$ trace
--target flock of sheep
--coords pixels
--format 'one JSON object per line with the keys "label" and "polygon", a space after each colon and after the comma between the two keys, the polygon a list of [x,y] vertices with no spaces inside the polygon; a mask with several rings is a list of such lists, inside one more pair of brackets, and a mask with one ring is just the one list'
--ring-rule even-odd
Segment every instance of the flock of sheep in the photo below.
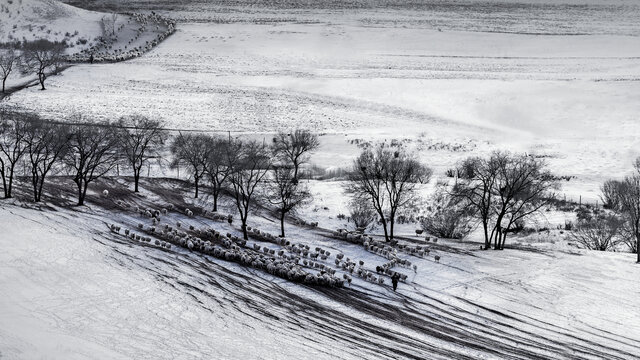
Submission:
{"label": "flock of sheep", "polygon": [[[183,248],[265,271],[272,275],[303,284],[336,287],[341,287],[352,282],[352,276],[356,276],[372,283],[383,285],[386,277],[396,276],[404,283],[407,279],[407,275],[394,270],[397,266],[417,272],[417,266],[409,261],[398,256],[399,251],[416,256],[429,255],[429,249],[424,246],[399,245],[395,247],[361,233],[351,233],[344,230],[338,230],[333,234],[354,243],[361,244],[365,250],[386,258],[389,262],[375,267],[375,272],[366,268],[363,260],[350,259],[342,253],[335,254],[333,260],[331,251],[318,247],[312,248],[307,244],[293,243],[288,239],[276,236],[254,227],[247,227],[250,239],[260,241],[252,244],[229,233],[223,234],[211,227],[198,228],[193,225],[185,226],[179,221],[171,224],[164,220],[175,208],[171,205],[160,210],[135,207],[135,212],[141,217],[150,219],[150,224],[137,223],[137,229],[125,229],[123,235],[119,226],[115,224],[110,225],[110,231],[120,234],[132,240],[156,245],[169,250],[174,246]],[[227,220],[231,224],[232,216],[213,213],[206,217],[221,221]],[[180,211],[188,217],[194,217],[194,212],[188,208]],[[116,204],[123,208],[130,208],[122,201],[117,199]],[[265,242],[276,245],[277,247],[261,244]],[[316,227],[317,223],[309,223],[305,225]],[[339,271],[344,272],[340,277]]]}
{"label": "flock of sheep", "polygon": [[[166,18],[154,13],[148,14],[133,13],[129,15],[133,20],[141,24],[134,37],[130,39],[123,49],[111,49],[111,45],[104,38],[99,44],[75,54],[69,55],[66,60],[69,62],[88,62],[92,54],[94,62],[116,62],[123,61],[138,57],[147,52],[157,45],[166,38],[175,32],[176,24],[174,20]],[[140,37],[146,33],[148,27],[154,27],[156,31],[165,28],[164,32],[159,32],[154,39],[145,41],[145,45],[140,45],[129,49]],[[118,30],[122,29],[123,25],[121,25]]]}

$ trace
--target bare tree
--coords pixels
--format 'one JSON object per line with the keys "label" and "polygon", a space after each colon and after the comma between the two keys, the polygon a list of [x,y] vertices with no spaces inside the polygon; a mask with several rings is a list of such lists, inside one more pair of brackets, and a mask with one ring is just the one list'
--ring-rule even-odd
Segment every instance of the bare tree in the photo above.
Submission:
{"label": "bare tree", "polygon": [[293,166],[275,166],[272,172],[273,176],[269,184],[269,194],[268,199],[270,203],[276,206],[279,214],[281,229],[281,237],[285,237],[284,221],[287,214],[293,212],[300,206],[311,200],[311,193],[295,178]]}
{"label": "bare tree", "polygon": [[[88,186],[90,183],[106,174],[115,167],[120,157],[118,149],[119,143],[118,139],[119,135],[114,126],[107,123],[89,125],[73,125],[70,130],[69,150],[65,159],[67,165],[73,172],[73,181],[76,183],[78,192],[78,206],[83,206]],[[76,117],[77,123],[85,123],[80,117]]]}
{"label": "bare tree", "polygon": [[45,81],[49,72],[57,73],[63,63],[64,45],[63,43],[57,43],[46,40],[38,40],[24,44],[23,48],[22,65],[23,73],[35,72],[41,85],[41,90],[45,90]]}
{"label": "bare tree", "polygon": [[619,185],[619,209],[628,224],[626,226],[628,234],[625,238],[631,249],[637,251],[637,262],[640,262],[640,246],[638,246],[640,238],[640,174],[636,174],[626,177]]}
{"label": "bare tree", "polygon": [[421,222],[422,228],[425,232],[444,238],[461,239],[467,236],[473,229],[475,207],[469,205],[468,201],[463,197],[454,196],[446,192],[445,188],[439,187],[432,197],[429,211]]}
{"label": "bare tree", "polygon": [[386,241],[393,240],[395,218],[397,211],[405,206],[415,195],[415,191],[418,185],[429,181],[432,171],[420,163],[402,149],[393,149],[381,143],[374,150],[368,149],[364,150],[354,163],[352,170],[349,175],[349,183],[346,189],[356,197],[368,199],[380,218]]}
{"label": "bare tree", "polygon": [[241,220],[243,235],[245,240],[248,240],[247,225],[247,220],[250,207],[254,200],[253,198],[263,180],[269,171],[271,166],[271,159],[268,154],[268,149],[263,143],[255,141],[247,141],[242,143],[235,163],[230,174],[229,179],[232,186],[232,191]]}
{"label": "bare tree", "polygon": [[593,250],[606,251],[611,249],[616,244],[616,240],[622,228],[624,221],[612,215],[600,215],[588,221],[583,220],[578,222],[575,227],[570,236],[572,239],[586,247],[588,249]]}
{"label": "bare tree", "polygon": [[27,122],[31,116],[30,114],[13,111],[4,109],[0,110],[0,176],[2,179],[4,194],[4,198],[11,198],[15,171],[19,161],[25,153],[27,149],[27,145],[25,141],[25,137],[27,133]]}
{"label": "bare tree", "polygon": [[461,179],[459,183],[454,186],[451,194],[456,197],[464,198],[482,223],[485,241],[485,249],[489,248],[492,242],[496,250],[503,249],[508,233],[517,231],[519,226],[529,217],[552,202],[558,185],[553,175],[547,170],[544,162],[527,155],[514,155],[507,152],[494,152],[488,159],[474,158],[468,159],[465,165],[469,179]]}
{"label": "bare tree", "polygon": [[496,202],[495,210],[496,220],[492,233],[494,237],[494,249],[501,250],[504,246],[508,234],[516,229],[518,223],[522,223],[526,218],[547,206],[555,199],[554,190],[558,189],[558,184],[553,175],[546,169],[546,165],[543,161],[527,155],[508,155],[498,159],[498,175],[493,189]]}
{"label": "bare tree", "polygon": [[117,125],[124,129],[120,135],[120,149],[128,163],[132,167],[134,175],[134,192],[139,192],[139,183],[140,175],[144,165],[147,164],[150,159],[158,157],[163,145],[167,138],[167,134],[163,127],[161,122],[157,120],[153,120],[141,115],[134,115],[136,116],[122,117],[119,121]]}
{"label": "bare tree", "polygon": [[615,180],[606,180],[600,189],[601,193],[600,198],[603,203],[603,207],[609,209],[615,210],[619,209],[620,203],[620,182]]}
{"label": "bare tree", "polygon": [[101,18],[101,25],[103,37],[105,40],[110,39],[116,35],[116,25],[118,16],[116,12],[111,14],[105,15]]}
{"label": "bare tree", "polygon": [[289,164],[293,166],[293,177],[298,180],[299,167],[308,161],[309,157],[309,153],[315,151],[319,146],[318,136],[307,130],[298,129],[291,133],[279,132],[274,139],[273,150],[275,157],[285,164]]}
{"label": "bare tree", "polygon": [[209,138],[205,135],[201,134],[188,134],[180,133],[174,140],[171,146],[171,151],[173,155],[172,167],[179,167],[181,163],[187,165],[187,170],[194,179],[195,193],[194,198],[198,198],[200,182],[206,173],[207,153],[207,146],[209,142]]}
{"label": "bare tree", "polygon": [[52,169],[55,163],[64,158],[68,149],[70,134],[68,125],[60,124],[53,124],[35,116],[35,118],[27,124],[27,132],[25,138],[26,145],[31,167],[31,176],[33,191],[34,201],[38,203],[41,199],[46,176]]}
{"label": "bare tree", "polygon": [[360,198],[356,198],[351,200],[349,205],[350,217],[353,221],[356,229],[365,229],[371,225],[375,221],[376,217],[376,212],[372,207],[369,200]]}
{"label": "bare tree", "polygon": [[19,58],[18,55],[14,49],[6,49],[0,52],[0,74],[2,77],[2,93],[5,93],[6,81],[13,70]]}
{"label": "bare tree", "polygon": [[501,158],[505,156],[503,153],[495,152],[487,159],[476,157],[470,158],[464,161],[460,168],[465,169],[464,172],[467,176],[461,178],[459,182],[455,184],[451,192],[451,196],[461,199],[466,202],[467,206],[473,208],[473,212],[479,218],[483,228],[483,232],[485,243],[484,248],[489,249],[491,244],[490,229],[490,222],[493,217],[493,207],[494,203],[493,192],[494,187],[498,173],[498,167]]}
{"label": "bare tree", "polygon": [[232,169],[235,163],[236,155],[239,151],[239,142],[228,140],[219,136],[210,136],[207,141],[206,152],[205,171],[210,181],[214,203],[213,206],[213,211],[217,211],[218,199],[220,194],[223,190]]}

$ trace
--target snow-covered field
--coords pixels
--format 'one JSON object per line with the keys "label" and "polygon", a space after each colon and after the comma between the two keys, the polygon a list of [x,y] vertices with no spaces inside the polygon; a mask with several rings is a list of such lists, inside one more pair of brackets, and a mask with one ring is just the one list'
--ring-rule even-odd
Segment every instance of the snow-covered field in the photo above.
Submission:
{"label": "snow-covered field", "polygon": [[[225,0],[221,1],[65,0],[70,4],[105,12],[156,11],[179,20],[177,32],[142,57],[115,64],[75,65],[47,81],[47,91],[26,88],[3,100],[60,120],[75,112],[110,121],[134,112],[164,120],[170,129],[230,133],[267,139],[276,131],[304,127],[319,132],[321,145],[310,162],[324,169],[348,168],[364,142],[400,140],[437,171],[424,193],[459,159],[503,148],[543,155],[557,175],[575,176],[559,191],[569,199],[595,202],[602,180],[627,174],[640,150],[640,3],[634,0],[446,0],[434,2],[374,1]],[[171,201],[208,209],[207,197],[195,203],[178,183],[145,179],[140,197],[120,190],[115,180],[95,186],[87,207],[75,208],[58,180],[41,211],[27,202],[0,200],[0,359],[182,359],[217,358],[279,359],[434,358],[479,359],[563,358],[632,359],[640,352],[640,270],[633,254],[588,252],[571,247],[558,230],[507,241],[514,247],[500,252],[480,251],[476,235],[463,242],[440,240],[425,259],[404,254],[419,270],[398,269],[409,277],[394,294],[387,279],[383,286],[354,277],[351,287],[332,289],[295,284],[260,271],[179,248],[168,249],[133,241],[107,230],[112,222],[131,229],[148,220],[114,205],[116,198],[157,209]],[[369,271],[387,260],[356,245],[330,237],[325,230],[348,226],[336,216],[347,211],[341,181],[310,181],[315,203],[298,214],[307,221],[319,221],[319,230],[286,225],[291,241],[331,249],[330,265],[338,252],[363,261]],[[238,234],[238,227],[173,212],[162,220]],[[22,14],[15,29],[0,15],[0,35],[27,36],[31,18]],[[83,28],[94,36],[99,13],[75,9],[55,15],[93,22]],[[250,225],[277,234],[279,224],[264,210],[250,217]],[[426,244],[414,234],[416,223],[398,226],[403,244]],[[46,25],[57,36],[80,23],[60,21]],[[549,212],[544,225],[555,229],[569,214]],[[52,0],[12,0],[11,9],[36,3],[61,6]],[[107,200],[96,195],[106,187],[113,193]],[[234,213],[229,200],[224,199],[223,212]]]}
{"label": "snow-covered field", "polygon": [[[262,133],[302,126],[330,135],[326,139],[333,145],[345,140],[405,139],[449,146],[419,152],[424,161],[437,169],[440,174],[460,158],[500,148],[543,154],[558,174],[576,176],[563,190],[570,198],[596,201],[598,185],[606,178],[626,175],[638,153],[640,125],[636,115],[640,112],[640,49],[637,37],[640,25],[625,20],[632,15],[640,16],[640,7],[634,2],[618,1],[604,5],[592,0],[586,8],[566,1],[563,6],[538,3],[531,5],[530,12],[540,11],[541,23],[525,22],[536,29],[522,29],[527,7],[520,2],[470,2],[470,7],[454,1],[447,8],[446,3],[414,10],[413,18],[425,17],[425,22],[410,21],[405,8],[327,9],[320,5],[315,9],[291,10],[292,4],[276,2],[273,7],[246,7],[241,3],[214,5],[187,2],[174,9],[163,3],[156,4],[159,10],[190,22],[180,23],[178,32],[144,57],[118,64],[74,66],[59,77],[50,79],[50,90],[43,94],[33,88],[13,95],[9,103],[25,105],[37,102],[39,112],[56,117],[75,112],[113,120],[124,114],[139,113],[164,119],[171,128]],[[329,146],[312,161],[321,166],[348,166],[358,148],[346,146]],[[283,14],[280,21],[260,21],[255,14]],[[495,12],[496,19],[487,19],[484,10],[504,5],[502,13]],[[121,4],[123,10],[146,8],[140,3]],[[197,9],[202,18],[191,18],[189,9]],[[395,15],[396,22],[383,22]],[[214,13],[218,19],[205,18]]]}
{"label": "snow-covered field", "polygon": [[[135,241],[108,231],[107,224],[115,223],[135,231],[137,223],[151,224],[149,219],[115,205],[119,199],[133,205],[158,208],[176,200],[178,210],[185,200],[196,213],[205,200],[194,202],[174,183],[145,182],[143,195],[132,196],[120,191],[103,200],[96,193],[123,185],[112,182],[96,185],[89,207],[73,209],[64,206],[73,195],[63,191],[42,211],[6,201],[0,205],[0,246],[4,249],[0,255],[0,352],[4,359],[207,358],[305,359],[398,358],[552,358],[632,359],[640,347],[640,316],[637,311],[640,269],[633,261],[633,254],[591,252],[547,246],[497,252],[477,250],[477,243],[446,241],[428,245],[433,251],[426,259],[400,254],[419,266],[416,274],[411,269],[395,268],[409,277],[394,294],[387,280],[383,286],[355,278],[352,285],[340,290],[297,285],[261,272],[176,247],[169,250]],[[369,270],[388,261],[383,257],[364,251],[361,246],[326,237],[326,232],[289,225],[288,240],[332,250],[328,265],[339,251],[355,260],[363,260]],[[239,234],[237,227],[171,211],[160,223],[214,227],[218,231]],[[274,233],[277,228],[265,211],[257,213],[249,224]],[[421,241],[405,232],[407,244]],[[274,244],[250,240],[249,245],[256,243],[276,248]],[[435,254],[442,256],[439,264],[432,259]]]}

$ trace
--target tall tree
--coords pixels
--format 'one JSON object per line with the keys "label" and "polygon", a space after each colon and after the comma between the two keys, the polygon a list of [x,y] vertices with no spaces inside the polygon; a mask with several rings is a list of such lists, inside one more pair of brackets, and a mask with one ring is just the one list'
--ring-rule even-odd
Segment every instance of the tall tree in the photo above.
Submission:
{"label": "tall tree", "polygon": [[483,228],[483,232],[485,243],[484,248],[489,249],[491,245],[490,229],[490,221],[493,216],[493,189],[498,173],[498,165],[504,154],[499,152],[494,152],[489,159],[474,157],[464,160],[460,168],[466,169],[464,179],[460,179],[452,189],[451,196],[462,199],[473,209],[473,213],[479,217]]}
{"label": "tall tree", "polygon": [[496,202],[495,210],[496,222],[493,233],[494,239],[494,249],[503,250],[508,233],[515,231],[513,225],[524,220],[544,207],[548,206],[555,198],[554,190],[558,189],[558,184],[554,177],[546,168],[546,164],[541,160],[524,154],[522,155],[509,155],[502,158],[498,162],[498,175],[493,189]]}
{"label": "tall tree", "polygon": [[281,237],[285,237],[284,221],[287,214],[293,212],[300,206],[308,202],[311,198],[310,192],[301,183],[297,181],[294,175],[294,171],[292,166],[274,166],[272,172],[273,176],[269,183],[269,194],[268,199],[271,204],[275,205],[279,214],[281,229]]}
{"label": "tall tree", "polygon": [[6,81],[13,70],[19,58],[18,55],[14,49],[7,49],[0,51],[0,76],[2,76],[2,93],[5,93],[6,85]]}
{"label": "tall tree", "polygon": [[198,199],[200,182],[206,173],[207,153],[207,145],[209,141],[208,136],[201,134],[188,134],[180,133],[175,138],[171,146],[171,151],[173,155],[172,167],[178,167],[182,164],[187,164],[187,170],[194,179],[195,193],[194,197]]}
{"label": "tall tree", "polygon": [[63,63],[64,47],[64,43],[51,42],[43,39],[25,43],[23,47],[22,68],[24,73],[33,72],[38,76],[39,82],[41,86],[41,90],[45,90],[45,81],[49,73],[57,73]]}
{"label": "tall tree", "polygon": [[229,177],[233,194],[240,217],[244,239],[248,240],[247,225],[247,221],[250,208],[254,201],[254,197],[268,172],[271,166],[271,159],[269,155],[268,149],[263,143],[255,141],[247,141],[242,143],[236,160]]}
{"label": "tall tree", "polygon": [[365,149],[355,161],[349,177],[348,191],[356,197],[368,199],[380,218],[383,228],[386,242],[393,240],[395,219],[398,211],[408,204],[415,196],[415,192],[419,184],[428,182],[433,172],[401,148],[392,148],[384,144],[380,144],[373,150]]}
{"label": "tall tree", "polygon": [[635,244],[635,250],[637,253],[637,262],[640,263],[640,180],[640,174],[636,174],[626,177],[619,185],[619,209],[623,215],[627,222],[629,236],[628,241],[631,249],[633,250]]}
{"label": "tall tree", "polygon": [[70,130],[68,125],[64,124],[54,124],[37,117],[28,123],[25,139],[27,151],[31,166],[31,176],[33,191],[34,201],[38,203],[41,199],[46,176],[52,169],[54,165],[64,157],[69,149]]}
{"label": "tall tree", "polygon": [[4,194],[4,198],[11,198],[15,171],[20,160],[27,150],[27,145],[25,141],[25,137],[27,133],[27,123],[33,115],[5,109],[0,110],[0,111],[0,176],[2,179]]}
{"label": "tall tree", "polygon": [[133,115],[135,116],[123,117],[118,121],[118,126],[122,128],[123,130],[120,136],[120,149],[126,160],[133,170],[134,176],[134,192],[139,192],[139,180],[143,167],[150,159],[158,157],[163,145],[167,138],[167,134],[161,122],[157,120],[153,120],[141,115]]}
{"label": "tall tree", "polygon": [[211,184],[213,198],[214,202],[213,207],[213,211],[217,211],[218,199],[230,174],[236,159],[236,155],[239,151],[239,146],[238,142],[231,141],[219,136],[210,136],[207,143],[206,150],[205,170]]}
{"label": "tall tree", "polygon": [[277,159],[286,164],[291,164],[293,168],[293,175],[294,179],[298,179],[299,170],[300,166],[308,161],[309,157],[309,153],[315,151],[319,146],[318,136],[307,130],[298,129],[291,133],[280,132],[274,137],[273,151]]}
{"label": "tall tree", "polygon": [[[67,165],[73,172],[73,181],[77,184],[78,197],[78,201],[77,205],[80,206],[84,204],[88,186],[92,182],[106,174],[115,167],[120,157],[118,149],[119,142],[118,137],[119,135],[114,126],[108,123],[99,123],[101,124],[83,125],[72,125],[69,139],[69,150],[65,159]],[[83,123],[83,121],[77,121],[77,123]],[[79,117],[75,120],[81,120]]]}

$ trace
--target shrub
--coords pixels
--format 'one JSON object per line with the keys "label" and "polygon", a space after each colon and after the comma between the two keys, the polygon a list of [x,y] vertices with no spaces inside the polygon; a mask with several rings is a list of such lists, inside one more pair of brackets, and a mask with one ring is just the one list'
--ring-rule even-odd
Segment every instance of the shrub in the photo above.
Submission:
{"label": "shrub", "polygon": [[376,213],[366,200],[358,199],[354,199],[350,204],[350,215],[354,222],[356,228],[361,228],[366,229],[373,223],[376,218]]}
{"label": "shrub", "polygon": [[424,231],[442,238],[461,239],[467,236],[473,229],[473,215],[468,206],[464,202],[458,201],[446,194],[441,190],[437,190],[432,199],[431,211],[424,217],[421,224]]}
{"label": "shrub", "polygon": [[571,238],[585,247],[590,250],[606,251],[611,249],[617,244],[624,222],[614,215],[600,215],[588,220],[580,220],[575,226],[575,230],[570,234]]}

